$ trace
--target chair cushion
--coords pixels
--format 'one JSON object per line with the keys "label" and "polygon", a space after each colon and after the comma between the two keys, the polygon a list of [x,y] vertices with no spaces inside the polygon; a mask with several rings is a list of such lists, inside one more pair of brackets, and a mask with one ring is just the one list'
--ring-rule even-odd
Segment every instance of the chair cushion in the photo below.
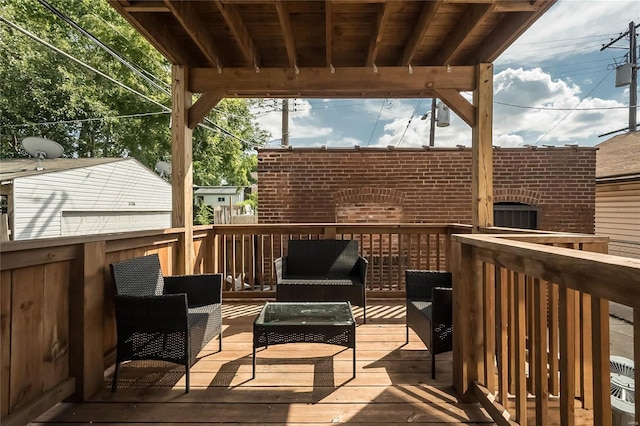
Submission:
{"label": "chair cushion", "polygon": [[432,318],[432,302],[422,301],[410,301],[410,304],[428,319],[431,320]]}
{"label": "chair cushion", "polygon": [[286,278],[295,277],[310,277],[343,278],[351,274],[359,257],[357,240],[289,240],[288,247]]}

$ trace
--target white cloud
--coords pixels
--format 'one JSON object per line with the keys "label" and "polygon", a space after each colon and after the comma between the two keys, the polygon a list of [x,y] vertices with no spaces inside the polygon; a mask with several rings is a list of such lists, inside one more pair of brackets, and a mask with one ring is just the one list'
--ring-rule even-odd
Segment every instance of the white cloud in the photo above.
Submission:
{"label": "white cloud", "polygon": [[497,60],[496,64],[531,62],[536,63],[549,59],[558,60],[575,54],[598,51],[602,44],[628,29],[629,21],[640,14],[640,7],[637,0],[610,0],[606,1],[586,0],[560,0],[537,21]]}

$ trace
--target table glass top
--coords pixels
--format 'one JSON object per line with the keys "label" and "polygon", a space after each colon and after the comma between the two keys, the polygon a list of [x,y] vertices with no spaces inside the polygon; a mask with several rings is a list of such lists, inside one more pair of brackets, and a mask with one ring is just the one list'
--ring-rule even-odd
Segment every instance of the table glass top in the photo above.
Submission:
{"label": "table glass top", "polygon": [[347,325],[352,324],[354,320],[349,302],[267,302],[256,319],[255,324],[264,326],[275,325],[324,325],[328,324],[339,325]]}

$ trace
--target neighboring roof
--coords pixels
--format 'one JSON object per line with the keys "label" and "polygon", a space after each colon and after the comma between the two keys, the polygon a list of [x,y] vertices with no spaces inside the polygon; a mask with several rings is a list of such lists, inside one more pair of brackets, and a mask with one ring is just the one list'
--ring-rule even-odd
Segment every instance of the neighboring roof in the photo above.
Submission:
{"label": "neighboring roof", "polygon": [[208,186],[206,187],[199,187],[194,190],[194,195],[236,195],[241,191],[237,187],[229,186]]}
{"label": "neighboring roof", "polygon": [[41,170],[36,170],[37,160],[33,158],[24,158],[22,159],[0,159],[0,181],[12,180],[18,178],[68,170],[99,165],[126,160],[135,160],[132,158],[67,158],[47,159],[42,161],[41,166],[45,169]]}
{"label": "neighboring roof", "polygon": [[632,133],[628,133],[614,137],[597,145],[598,150],[596,157],[596,178],[601,178],[620,177],[636,175],[640,176],[640,130]]}

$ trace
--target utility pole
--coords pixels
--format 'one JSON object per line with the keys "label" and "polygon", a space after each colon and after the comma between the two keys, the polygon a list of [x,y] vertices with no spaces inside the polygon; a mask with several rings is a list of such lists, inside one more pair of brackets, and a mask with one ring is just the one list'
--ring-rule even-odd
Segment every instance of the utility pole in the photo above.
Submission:
{"label": "utility pole", "polygon": [[434,146],[435,132],[436,116],[435,118],[436,112],[436,98],[432,98],[431,108],[430,127],[430,135],[429,146],[432,147]]}
{"label": "utility pole", "polygon": [[629,23],[629,29],[618,37],[612,40],[601,48],[600,51],[602,51],[628,35],[630,40],[629,49],[629,60],[631,76],[630,81],[629,110],[629,132],[635,132],[637,129],[637,77],[638,72],[637,57],[637,40],[636,29],[640,24],[635,25],[633,21]]}
{"label": "utility pole", "polygon": [[282,137],[281,146],[288,147],[289,145],[289,102],[288,98],[283,98],[282,103]]}
{"label": "utility pole", "polygon": [[629,110],[629,131],[632,132],[637,130],[637,76],[638,72],[637,59],[637,37],[633,20],[629,25],[630,43],[629,61],[631,65],[630,101]]}

